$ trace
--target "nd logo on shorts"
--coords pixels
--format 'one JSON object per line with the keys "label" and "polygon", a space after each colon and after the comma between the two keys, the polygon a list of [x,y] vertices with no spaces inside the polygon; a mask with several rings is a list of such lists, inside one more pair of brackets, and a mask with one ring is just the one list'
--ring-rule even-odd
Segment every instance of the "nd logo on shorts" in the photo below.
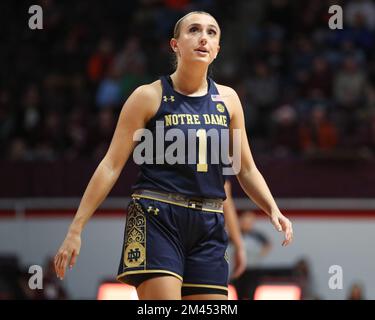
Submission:
{"label": "nd logo on shorts", "polygon": [[144,262],[145,258],[145,249],[143,245],[139,243],[131,243],[126,247],[125,252],[125,258],[124,258],[126,266],[131,267],[137,267],[141,265]]}
{"label": "nd logo on shorts", "polygon": [[126,227],[124,255],[124,265],[127,267],[137,267],[142,266],[145,260],[146,254],[146,236],[145,232],[146,228],[146,223],[145,216],[142,209],[141,205],[134,200],[129,206]]}

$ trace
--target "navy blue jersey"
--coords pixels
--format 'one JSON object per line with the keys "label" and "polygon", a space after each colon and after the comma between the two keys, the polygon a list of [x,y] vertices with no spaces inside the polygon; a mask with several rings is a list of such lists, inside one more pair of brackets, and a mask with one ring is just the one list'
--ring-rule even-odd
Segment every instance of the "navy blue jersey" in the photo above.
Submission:
{"label": "navy blue jersey", "polygon": [[[223,168],[228,166],[228,146],[229,138],[223,138],[221,134],[228,135],[229,131],[230,117],[227,109],[221,98],[213,80],[208,77],[208,92],[205,96],[192,97],[181,94],[174,90],[169,76],[161,78],[162,88],[162,99],[158,110],[152,119],[144,127],[152,132],[153,142],[152,158],[140,165],[140,174],[137,181],[132,190],[143,188],[183,194],[188,196],[225,199]],[[175,128],[182,130],[185,139],[182,144],[184,148],[183,157],[179,157],[174,164],[166,162],[166,156],[177,156],[177,146],[181,152],[181,140],[175,134]],[[157,131],[163,131],[164,147],[157,143]]]}

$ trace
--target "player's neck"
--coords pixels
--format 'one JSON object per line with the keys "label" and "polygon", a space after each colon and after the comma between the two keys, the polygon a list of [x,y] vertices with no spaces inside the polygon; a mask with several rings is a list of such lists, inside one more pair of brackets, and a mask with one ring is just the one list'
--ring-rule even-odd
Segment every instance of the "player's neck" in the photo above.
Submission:
{"label": "player's neck", "polygon": [[191,68],[189,69],[182,66],[178,66],[177,69],[171,76],[172,82],[173,80],[174,90],[185,95],[200,96],[206,94],[208,90],[207,75],[207,70],[200,72],[196,72]]}

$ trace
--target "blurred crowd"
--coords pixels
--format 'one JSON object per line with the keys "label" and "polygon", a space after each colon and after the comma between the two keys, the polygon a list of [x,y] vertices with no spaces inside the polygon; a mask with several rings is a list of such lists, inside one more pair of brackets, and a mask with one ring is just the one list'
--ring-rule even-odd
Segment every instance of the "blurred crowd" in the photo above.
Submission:
{"label": "blurred crowd", "polygon": [[[66,284],[57,278],[55,274],[53,257],[47,256],[41,270],[43,275],[41,281],[34,280],[35,272],[22,265],[16,255],[0,255],[0,300],[69,300],[73,299],[66,288]],[[299,298],[302,300],[325,300],[325,297],[316,294],[314,287],[314,282],[309,261],[305,258],[301,258],[287,269],[287,273],[277,274],[277,268],[273,269],[273,277],[270,279],[270,269],[254,268],[255,264],[252,263],[241,276],[240,278],[231,283],[236,287],[238,300],[253,300],[256,287],[257,287],[272,280],[274,284],[283,283],[289,283],[298,285],[301,289],[301,294]],[[364,283],[360,281],[352,281],[343,299],[350,300],[366,300],[366,292]],[[244,228],[248,228],[253,225],[254,221],[253,214],[249,211],[243,215],[244,219],[242,220]],[[269,253],[269,248],[263,247],[258,254],[257,261]],[[242,230],[245,237],[255,230],[252,229]],[[93,292],[91,298],[94,299],[98,297],[98,292]],[[256,249],[252,251],[251,259],[255,257]],[[103,281],[97,285],[104,283],[109,283],[109,281]],[[256,231],[258,237],[260,231]]]}
{"label": "blurred crowd", "polygon": [[[230,282],[235,288],[239,300],[253,300],[258,298],[257,289],[264,285],[295,285],[301,289],[297,299],[306,300],[324,300],[328,299],[317,292],[316,274],[312,267],[312,259],[305,256],[298,257],[297,260],[286,266],[272,265],[264,259],[269,255],[272,255],[273,244],[265,232],[258,229],[257,222],[257,212],[250,210],[239,212],[239,225],[246,253],[246,267],[244,272],[238,277],[233,277],[233,273],[236,262],[235,251],[233,244],[229,242],[228,252],[230,272]],[[345,295],[342,299],[351,300],[366,300],[365,283],[359,279],[355,279],[350,282],[350,286],[345,287]]]}
{"label": "blurred crowd", "polygon": [[54,267],[54,261],[52,257],[47,257],[44,265],[40,267],[42,278],[39,280],[36,279],[36,272],[21,265],[18,256],[14,255],[0,255],[0,300],[65,300],[70,298],[62,282],[56,277]]}
{"label": "blurred crowd", "polygon": [[[90,158],[101,158],[109,145],[122,104],[137,86],[156,80],[159,76],[173,72],[172,54],[169,42],[175,22],[189,10],[206,10],[215,16],[222,29],[221,52],[209,72],[216,82],[231,86],[237,91],[243,104],[247,131],[253,150],[258,154],[280,157],[375,157],[375,3],[370,0],[305,0],[230,1],[218,0],[148,0],[92,2],[86,1],[65,2],[53,0],[36,1],[43,9],[43,30],[30,30],[27,25],[28,7],[21,1],[0,4],[4,23],[9,27],[0,54],[0,159],[19,161]],[[328,24],[329,17],[328,8],[334,4],[342,5],[344,16],[343,30],[330,30]],[[14,12],[21,12],[16,18]]]}

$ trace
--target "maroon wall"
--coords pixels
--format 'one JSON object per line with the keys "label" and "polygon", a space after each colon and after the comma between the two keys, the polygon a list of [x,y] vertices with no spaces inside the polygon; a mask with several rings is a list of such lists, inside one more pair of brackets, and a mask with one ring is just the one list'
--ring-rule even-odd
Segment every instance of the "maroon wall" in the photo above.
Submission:
{"label": "maroon wall", "polygon": [[[375,197],[375,161],[357,160],[305,160],[301,159],[285,160],[260,158],[255,161],[263,174],[272,192],[275,197],[371,197]],[[82,160],[69,162],[70,161],[62,161],[39,163],[28,163],[0,162],[0,197],[77,197],[81,196],[98,163],[97,161]],[[138,169],[134,163],[128,163],[109,196],[129,196],[131,186],[136,180]],[[235,196],[241,197],[245,195],[236,181],[233,188]]]}

